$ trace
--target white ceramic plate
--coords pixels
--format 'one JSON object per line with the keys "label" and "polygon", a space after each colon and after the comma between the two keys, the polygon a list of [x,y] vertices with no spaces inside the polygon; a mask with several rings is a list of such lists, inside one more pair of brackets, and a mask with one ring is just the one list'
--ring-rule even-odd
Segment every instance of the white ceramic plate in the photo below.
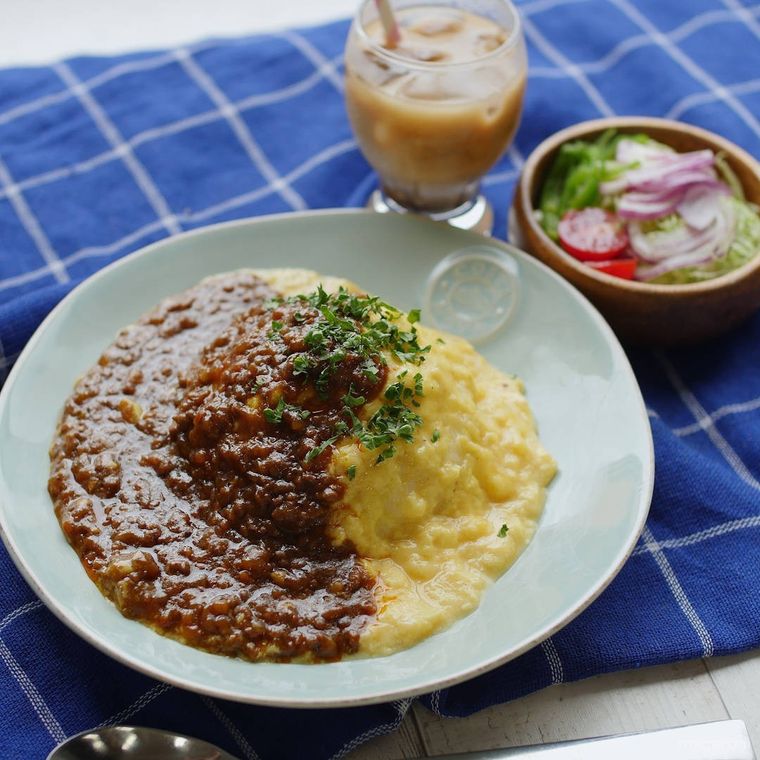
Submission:
{"label": "white ceramic plate", "polygon": [[297,707],[356,705],[427,692],[471,677],[519,655],[557,630],[585,608],[614,577],[633,547],[648,512],[653,482],[652,438],[640,392],[625,354],[605,322],[579,293],[543,265],[508,245],[492,242],[509,256],[520,293],[507,325],[478,346],[496,367],[523,377],[543,442],[560,465],[535,537],[517,563],[488,590],[478,611],[411,649],[388,657],[314,665],[250,663],[201,652],[160,636],[144,626],[123,617],[88,578],[57,524],[46,488],[49,465],[47,450],[63,403],[78,376],[92,364],[118,331],[167,295],[185,289],[210,274],[243,267],[304,267],[352,280],[407,310],[422,303],[429,274],[443,258],[461,248],[484,243],[479,236],[415,218],[346,211],[283,215],[236,222],[203,229],[154,244],[110,266],[80,285],[49,315],[18,360],[0,396],[0,516],[5,542],[21,572],[48,607],[83,638],[122,662],[155,677],[192,690],[239,701]]}

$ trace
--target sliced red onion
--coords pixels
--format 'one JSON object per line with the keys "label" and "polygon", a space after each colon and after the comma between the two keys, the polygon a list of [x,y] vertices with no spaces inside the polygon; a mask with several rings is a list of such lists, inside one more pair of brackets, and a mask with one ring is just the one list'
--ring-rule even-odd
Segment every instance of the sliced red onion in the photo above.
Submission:
{"label": "sliced red onion", "polygon": [[713,184],[706,184],[694,185],[687,190],[676,209],[688,226],[699,230],[704,230],[713,222],[718,212],[721,198],[727,194],[728,189],[724,184],[717,182]]}
{"label": "sliced red onion", "polygon": [[663,192],[669,189],[682,188],[694,184],[709,184],[714,185],[719,182],[712,171],[688,169],[684,170],[679,169],[657,178],[634,183],[629,185],[629,189],[644,192]]}
{"label": "sliced red onion", "polygon": [[659,151],[649,158],[640,160],[640,166],[624,172],[620,177],[600,185],[600,190],[604,195],[616,194],[626,189],[648,191],[656,191],[666,186],[673,186],[711,180],[715,180],[714,169],[714,154],[709,150],[681,154]]}
{"label": "sliced red onion", "polygon": [[624,219],[656,219],[661,216],[672,213],[683,199],[685,189],[680,187],[664,188],[660,191],[655,193],[644,193],[633,190],[620,196],[617,202],[617,214]]}
{"label": "sliced red onion", "polygon": [[700,231],[695,231],[685,225],[680,225],[667,232],[644,232],[637,222],[631,222],[628,226],[630,245],[634,255],[647,263],[655,264],[668,258],[692,251],[704,245],[709,246],[716,243],[715,227],[711,226],[708,230]]}
{"label": "sliced red onion", "polygon": [[[712,203],[713,208],[711,214],[705,223],[693,225],[700,229],[706,227],[717,213],[717,202],[726,189],[724,185],[713,177],[709,177],[700,182],[690,181],[694,178],[685,179],[683,184],[663,184],[657,191],[647,192],[634,190],[621,195],[617,202],[617,213],[622,219],[639,220],[651,220],[677,211],[684,202],[688,194],[692,193],[695,198],[698,190],[700,199],[704,195],[704,202],[700,206],[698,220],[708,213],[708,208],[702,209],[702,205]],[[689,209],[691,204],[686,204]]]}
{"label": "sliced red onion", "polygon": [[684,193],[679,188],[677,191],[661,196],[652,196],[642,193],[626,193],[620,199],[617,206],[617,214],[621,219],[642,221],[655,219],[673,213],[682,201]]}
{"label": "sliced red onion", "polygon": [[616,179],[600,184],[600,191],[605,195],[614,195],[625,190],[647,192],[663,192],[671,188],[680,187],[695,183],[714,183],[718,182],[712,169],[700,169],[676,167],[664,171],[661,167],[655,168],[650,166],[645,169],[631,169]]}
{"label": "sliced red onion", "polygon": [[628,230],[631,249],[638,258],[645,262],[657,265],[663,265],[674,260],[681,261],[686,255],[695,258],[692,263],[673,266],[665,271],[686,266],[691,266],[724,256],[728,250],[734,235],[735,215],[731,204],[719,201],[717,214],[710,225],[702,230],[694,229],[686,224],[680,225],[669,231],[644,233],[638,223],[633,222],[628,225]]}
{"label": "sliced red onion", "polygon": [[623,175],[627,180],[628,189],[654,190],[665,184],[681,181],[683,177],[694,177],[693,181],[701,181],[715,176],[711,165],[696,161],[687,163],[688,162],[671,163],[667,165],[661,164],[648,164],[639,168],[631,169]]}

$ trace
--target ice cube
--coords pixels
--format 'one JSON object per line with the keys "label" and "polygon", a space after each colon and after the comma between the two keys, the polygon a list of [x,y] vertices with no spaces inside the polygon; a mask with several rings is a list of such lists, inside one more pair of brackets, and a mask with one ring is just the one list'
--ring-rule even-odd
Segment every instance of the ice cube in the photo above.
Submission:
{"label": "ice cube", "polygon": [[423,62],[439,62],[447,60],[450,56],[445,51],[437,50],[432,48],[400,46],[394,51],[404,57]]}
{"label": "ice cube", "polygon": [[404,97],[414,100],[420,100],[431,101],[444,100],[451,97],[446,86],[446,78],[445,74],[435,73],[419,73],[407,79],[399,89],[399,94]]}
{"label": "ice cube", "polygon": [[439,14],[441,15],[423,17],[409,27],[411,31],[426,37],[434,37],[454,34],[462,31],[464,20],[460,14]]}
{"label": "ice cube", "polygon": [[503,44],[506,38],[503,33],[479,33],[475,41],[475,51],[478,56],[484,55],[495,50]]}
{"label": "ice cube", "polygon": [[406,72],[402,67],[388,63],[372,51],[364,50],[361,57],[352,58],[349,67],[357,73],[366,81],[370,84],[376,87],[381,87],[388,84]]}
{"label": "ice cube", "polygon": [[503,90],[505,85],[504,77],[499,70],[492,67],[481,67],[474,70],[421,73],[405,81],[399,91],[402,96],[417,100],[442,101],[475,101],[484,100]]}

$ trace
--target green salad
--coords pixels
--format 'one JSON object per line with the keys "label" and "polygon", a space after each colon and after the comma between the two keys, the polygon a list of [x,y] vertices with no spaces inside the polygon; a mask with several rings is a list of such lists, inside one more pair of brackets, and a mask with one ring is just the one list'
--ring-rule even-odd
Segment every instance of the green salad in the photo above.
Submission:
{"label": "green salad", "polygon": [[614,276],[666,284],[688,284],[718,277],[745,264],[760,252],[760,218],[757,208],[745,200],[741,184],[722,155],[708,150],[679,153],[643,134],[627,135],[609,129],[593,140],[574,140],[561,145],[543,183],[536,214],[545,232],[569,253],[595,269]]}

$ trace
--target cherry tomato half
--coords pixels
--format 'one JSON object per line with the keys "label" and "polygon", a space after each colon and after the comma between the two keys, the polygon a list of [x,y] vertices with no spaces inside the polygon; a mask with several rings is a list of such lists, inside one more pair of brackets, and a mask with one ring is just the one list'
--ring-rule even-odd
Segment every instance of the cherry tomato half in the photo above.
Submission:
{"label": "cherry tomato half", "polygon": [[605,261],[619,256],[628,247],[628,236],[624,225],[609,211],[596,207],[588,207],[580,210],[571,210],[565,213],[558,225],[558,233],[562,247],[573,256],[582,261]]}
{"label": "cherry tomato half", "polygon": [[589,267],[606,274],[624,279],[631,280],[634,278],[637,262],[635,258],[618,258],[613,260],[594,262],[586,262]]}

